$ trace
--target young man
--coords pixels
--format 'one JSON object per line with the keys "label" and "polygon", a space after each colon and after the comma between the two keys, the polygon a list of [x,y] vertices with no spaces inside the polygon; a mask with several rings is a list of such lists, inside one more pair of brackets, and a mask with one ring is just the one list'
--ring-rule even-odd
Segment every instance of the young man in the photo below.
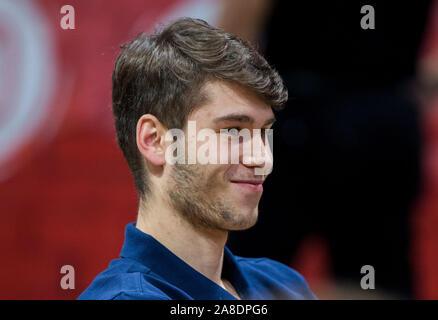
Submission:
{"label": "young man", "polygon": [[[280,109],[287,99],[287,92],[280,77],[249,44],[200,20],[186,18],[175,21],[149,37],[142,34],[125,46],[115,65],[113,76],[113,109],[118,142],[132,172],[139,197],[138,222],[127,225],[125,242],[119,259],[113,260],[110,264],[81,295],[79,299],[311,299],[315,298],[302,276],[285,265],[265,258],[245,258],[234,256],[225,245],[229,231],[249,228],[256,223],[263,182],[272,167],[272,153],[269,145],[263,137],[275,121],[272,109]],[[199,137],[202,130],[209,130],[209,139],[218,138],[207,151],[210,162],[189,161],[197,158],[194,150],[201,150],[205,144]],[[175,141],[167,136],[170,129],[180,129],[186,139],[178,143],[180,155],[177,162],[171,160],[173,153],[168,151]],[[232,136],[233,132],[239,132],[238,140],[222,139]],[[232,161],[233,150],[238,149],[237,161]],[[251,134],[245,137],[239,133],[246,129]],[[261,145],[260,152],[247,146]],[[195,123],[195,131],[190,132],[190,125]]]}

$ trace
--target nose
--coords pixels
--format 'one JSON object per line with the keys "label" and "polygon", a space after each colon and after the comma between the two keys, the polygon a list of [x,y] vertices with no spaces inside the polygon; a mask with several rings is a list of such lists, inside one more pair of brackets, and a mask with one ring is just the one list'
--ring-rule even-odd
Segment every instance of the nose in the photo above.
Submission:
{"label": "nose", "polygon": [[[245,166],[250,167],[255,169],[255,175],[268,175],[272,171],[273,163],[273,154],[271,148],[273,147],[272,132],[265,132],[264,136],[263,138],[260,129],[254,129],[252,137],[246,141],[244,141],[242,162]],[[271,131],[273,129],[266,129]]]}

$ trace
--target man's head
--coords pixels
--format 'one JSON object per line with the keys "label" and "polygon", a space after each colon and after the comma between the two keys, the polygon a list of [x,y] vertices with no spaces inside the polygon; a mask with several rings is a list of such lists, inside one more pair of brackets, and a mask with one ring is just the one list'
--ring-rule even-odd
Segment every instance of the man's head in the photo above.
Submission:
{"label": "man's head", "polygon": [[[272,157],[267,149],[262,156],[262,163],[251,160],[243,163],[244,157],[251,156],[242,152],[238,164],[180,164],[172,165],[166,162],[166,148],[170,145],[165,140],[166,130],[177,128],[187,132],[187,121],[196,121],[197,131],[207,127],[218,133],[220,129],[234,128],[261,129],[270,128],[274,119],[272,109],[280,109],[287,100],[287,92],[280,77],[248,43],[212,26],[201,20],[185,18],[176,21],[150,36],[142,34],[125,46],[116,63],[113,75],[113,109],[118,142],[132,172],[140,200],[146,201],[152,195],[166,200],[190,221],[198,225],[230,230],[246,228],[255,223],[262,186],[255,184],[265,177],[254,175],[254,168],[265,165]],[[222,147],[230,147],[227,141]],[[256,139],[255,134],[250,140]]]}

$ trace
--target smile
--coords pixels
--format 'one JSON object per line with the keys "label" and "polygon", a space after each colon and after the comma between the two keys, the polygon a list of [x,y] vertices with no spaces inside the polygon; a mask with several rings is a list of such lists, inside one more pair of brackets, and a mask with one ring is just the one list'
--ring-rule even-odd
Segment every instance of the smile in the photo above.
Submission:
{"label": "smile", "polygon": [[240,181],[230,181],[234,184],[240,187],[245,189],[259,192],[263,191],[263,186],[262,182],[241,181]]}

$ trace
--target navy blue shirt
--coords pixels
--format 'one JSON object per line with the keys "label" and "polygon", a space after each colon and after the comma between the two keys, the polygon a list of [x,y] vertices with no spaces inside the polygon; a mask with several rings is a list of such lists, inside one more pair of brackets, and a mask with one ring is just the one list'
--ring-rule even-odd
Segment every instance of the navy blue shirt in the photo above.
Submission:
{"label": "navy blue shirt", "polygon": [[[131,223],[126,226],[125,240],[120,257],[110,262],[108,268],[98,275],[87,289],[77,298],[87,300],[102,299],[107,300],[111,299],[120,300],[132,299],[163,300],[177,299],[232,300],[237,299],[221,287],[197,271],[174,254],[163,245],[151,236],[136,228],[135,223]],[[266,258],[245,258],[233,255],[229,249],[225,246],[222,277],[228,280],[234,287],[241,299],[316,299],[302,276],[294,270],[283,264]]]}

